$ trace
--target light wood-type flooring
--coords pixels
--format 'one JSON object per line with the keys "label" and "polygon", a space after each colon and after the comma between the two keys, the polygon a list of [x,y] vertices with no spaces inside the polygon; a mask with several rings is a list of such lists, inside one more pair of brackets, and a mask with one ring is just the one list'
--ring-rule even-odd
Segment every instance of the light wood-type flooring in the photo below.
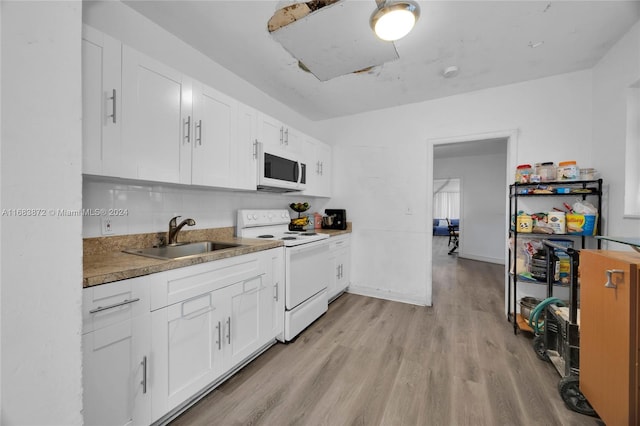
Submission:
{"label": "light wood-type flooring", "polygon": [[504,267],[447,255],[447,237],[434,237],[433,307],[423,307],[349,294],[345,294],[330,305],[328,312],[300,335],[293,343],[274,346],[174,421],[173,425],[434,425],[452,426],[473,425],[603,425],[598,420],[572,412],[565,407],[556,389],[559,377],[552,365],[539,360],[531,348],[531,338],[525,334],[515,335],[504,313]]}

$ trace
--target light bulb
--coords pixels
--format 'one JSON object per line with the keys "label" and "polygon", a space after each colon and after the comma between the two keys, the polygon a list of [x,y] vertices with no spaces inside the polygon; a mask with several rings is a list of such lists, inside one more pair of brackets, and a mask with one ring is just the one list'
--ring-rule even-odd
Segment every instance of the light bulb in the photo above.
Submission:
{"label": "light bulb", "polygon": [[371,18],[371,25],[374,31],[379,38],[386,41],[394,41],[400,39],[408,34],[412,30],[419,15],[418,5],[411,2],[398,2],[396,3],[388,3],[375,11]]}

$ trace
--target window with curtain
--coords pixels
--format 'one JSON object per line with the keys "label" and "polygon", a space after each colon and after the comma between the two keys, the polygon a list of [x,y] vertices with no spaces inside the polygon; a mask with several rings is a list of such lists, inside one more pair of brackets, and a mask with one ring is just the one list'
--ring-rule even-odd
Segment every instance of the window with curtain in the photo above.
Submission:
{"label": "window with curtain", "polygon": [[433,217],[436,218],[460,219],[460,179],[446,179],[444,180],[434,180],[433,211]]}

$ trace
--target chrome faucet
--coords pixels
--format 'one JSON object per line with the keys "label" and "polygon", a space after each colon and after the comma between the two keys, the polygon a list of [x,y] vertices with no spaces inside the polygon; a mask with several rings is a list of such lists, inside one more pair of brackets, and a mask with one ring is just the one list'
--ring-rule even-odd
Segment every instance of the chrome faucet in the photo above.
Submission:
{"label": "chrome faucet", "polygon": [[185,225],[192,226],[196,224],[195,220],[190,218],[183,220],[179,225],[176,220],[182,216],[176,216],[171,219],[169,223],[168,241],[168,245],[175,244],[177,243],[177,237],[179,232]]}

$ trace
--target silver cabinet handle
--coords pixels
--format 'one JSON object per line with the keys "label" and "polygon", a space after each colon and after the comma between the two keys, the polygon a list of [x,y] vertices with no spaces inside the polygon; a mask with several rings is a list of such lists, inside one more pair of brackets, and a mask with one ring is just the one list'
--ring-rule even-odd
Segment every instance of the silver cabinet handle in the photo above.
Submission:
{"label": "silver cabinet handle", "polygon": [[285,131],[285,138],[284,142],[288,147],[289,139],[289,130],[288,127]]}
{"label": "silver cabinet handle", "polygon": [[280,131],[280,143],[283,144],[284,142],[284,128],[285,127],[281,126]]}
{"label": "silver cabinet handle", "polygon": [[316,166],[316,174],[319,175],[320,175],[320,163],[321,162],[317,161]]}
{"label": "silver cabinet handle", "polygon": [[196,129],[198,130],[197,134],[197,138],[196,140],[199,146],[203,145],[202,144],[202,120],[199,120],[197,126],[196,124]]}
{"label": "silver cabinet handle", "polygon": [[142,361],[141,363],[143,370],[143,376],[141,384],[143,388],[143,394],[147,394],[147,356],[144,356]]}
{"label": "silver cabinet handle", "polygon": [[273,297],[276,302],[279,300],[279,284],[277,281],[274,287],[275,291],[274,297]]}
{"label": "silver cabinet handle", "polygon": [[320,174],[322,177],[323,173],[323,162],[320,162]]}
{"label": "silver cabinet handle", "polygon": [[191,140],[191,116],[188,116],[186,120],[184,122],[185,127],[186,125],[186,129],[184,138],[188,144]]}
{"label": "silver cabinet handle", "polygon": [[604,287],[609,288],[617,288],[616,284],[612,282],[612,278],[613,274],[620,274],[624,276],[624,270],[618,270],[615,269],[611,270],[605,270],[607,281],[604,285]]}
{"label": "silver cabinet handle", "polygon": [[136,302],[140,300],[139,298],[134,298],[136,299],[125,299],[124,301],[107,306],[103,307],[99,306],[98,307],[94,309],[89,311],[90,314],[92,314],[103,311],[129,304]]}
{"label": "silver cabinet handle", "polygon": [[113,125],[114,124],[116,124],[116,89],[113,89],[112,92],[112,96],[109,98],[107,99],[112,100],[112,114],[108,116],[112,118]]}
{"label": "silver cabinet handle", "polygon": [[337,270],[336,274],[336,278],[338,278],[339,280],[340,276],[340,265],[338,265],[337,267],[336,265],[336,270]]}
{"label": "silver cabinet handle", "polygon": [[217,328],[216,326],[218,333],[218,339],[216,343],[217,343],[219,351],[220,349],[221,351],[221,338],[222,340],[221,331],[221,323],[222,322],[218,321]]}
{"label": "silver cabinet handle", "polygon": [[253,158],[256,159],[258,158],[258,141],[256,138],[253,143]]}
{"label": "silver cabinet handle", "polygon": [[227,321],[228,329],[227,340],[230,345],[231,343],[231,317],[228,317]]}

